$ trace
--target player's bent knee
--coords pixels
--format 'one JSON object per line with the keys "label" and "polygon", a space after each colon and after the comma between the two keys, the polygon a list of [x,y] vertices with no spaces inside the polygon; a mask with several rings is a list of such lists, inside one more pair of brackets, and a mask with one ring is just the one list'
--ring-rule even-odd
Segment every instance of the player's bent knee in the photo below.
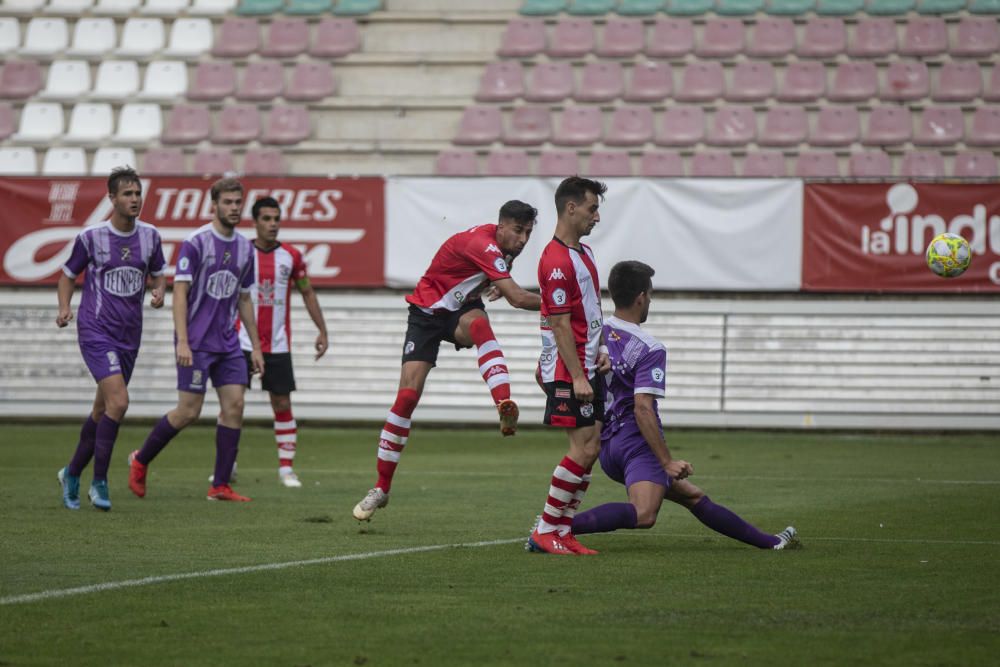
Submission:
{"label": "player's bent knee", "polygon": [[644,510],[640,508],[637,508],[637,514],[636,529],[647,529],[651,528],[655,525],[657,518],[657,512],[652,510]]}

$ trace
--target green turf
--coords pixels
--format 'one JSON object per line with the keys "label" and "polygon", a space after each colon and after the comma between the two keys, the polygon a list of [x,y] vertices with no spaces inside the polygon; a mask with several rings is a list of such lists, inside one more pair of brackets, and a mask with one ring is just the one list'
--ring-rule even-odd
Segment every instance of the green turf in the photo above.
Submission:
{"label": "green turf", "polygon": [[[582,542],[603,552],[591,558],[525,554],[519,542],[451,548],[152,584],[0,606],[0,665],[710,665],[994,665],[1000,646],[1000,437],[995,434],[944,437],[687,431],[670,434],[677,455],[695,464],[694,481],[720,502],[768,531],[796,524],[805,546],[801,551],[763,552],[718,536],[677,505],[664,508],[654,529],[584,537]],[[183,433],[151,467],[149,495],[141,501],[127,492],[124,456],[144,437],[147,427],[124,426],[111,471],[112,512],[100,513],[85,504],[90,471],[84,472],[83,509],[74,513],[61,508],[55,473],[71,454],[76,428],[4,426],[0,456],[0,598],[140,578],[418,547],[522,539],[544,500],[550,472],[566,448],[560,432],[528,431],[506,441],[491,431],[414,429],[394,486],[391,505],[362,531],[349,512],[372,483],[376,430],[301,429],[297,466],[305,488],[288,490],[277,485],[272,435],[264,428],[244,431],[237,488],[255,499],[246,506],[205,501],[213,455],[212,430],[198,427]],[[584,506],[623,499],[622,489],[597,473]]]}

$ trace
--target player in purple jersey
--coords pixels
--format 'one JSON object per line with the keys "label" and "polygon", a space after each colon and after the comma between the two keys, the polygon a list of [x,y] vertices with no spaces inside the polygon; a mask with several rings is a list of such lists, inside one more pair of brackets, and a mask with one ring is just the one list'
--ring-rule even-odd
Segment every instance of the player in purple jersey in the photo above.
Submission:
{"label": "player in purple jersey", "polygon": [[761,549],[784,549],[798,546],[795,528],[790,526],[776,535],[762,532],[723,506],[713,503],[703,491],[686,479],[694,471],[690,463],[673,458],[663,436],[656,400],[665,396],[667,355],[665,346],[639,327],[647,319],[651,298],[653,269],[640,261],[624,261],[615,265],[610,272],[609,289],[615,305],[615,315],[605,320],[604,329],[613,371],[605,377],[607,387],[606,414],[599,457],[602,469],[612,479],[627,486],[629,502],[604,504],[578,514],[573,518],[572,531],[576,535],[653,526],[664,498],[685,507],[702,523],[719,533]]}
{"label": "player in purple jersey", "polygon": [[213,220],[192,233],[182,244],[174,280],[173,309],[179,398],[177,406],[158,421],[141,448],[129,456],[129,488],[139,497],[145,496],[147,467],[174,436],[200,416],[208,380],[212,382],[219,398],[220,412],[217,423],[215,471],[207,499],[245,502],[251,500],[233,491],[229,482],[238,451],[244,408],[244,387],[248,382],[247,362],[241,349],[235,323],[238,315],[252,343],[251,364],[254,372],[263,374],[264,365],[250,292],[254,279],[254,252],[251,242],[235,230],[241,219],[244,191],[242,184],[234,179],[221,179],[212,185]]}
{"label": "player in purple jersey", "polygon": [[137,219],[142,206],[142,187],[138,174],[129,167],[114,169],[108,179],[108,195],[113,209],[109,219],[87,228],[78,235],[57,286],[58,304],[57,327],[66,327],[74,317],[71,305],[76,279],[81,272],[86,272],[77,322],[79,344],[85,363],[98,385],[91,413],[82,426],[78,444],[70,463],[58,472],[64,507],[79,510],[79,483],[82,470],[94,458],[93,480],[89,493],[92,506],[105,511],[112,509],[107,484],[107,472],[120,423],[129,406],[128,386],[140,344],[143,318],[142,303],[148,276],[153,276],[151,307],[162,308],[165,288],[164,260],[159,233],[154,227]]}

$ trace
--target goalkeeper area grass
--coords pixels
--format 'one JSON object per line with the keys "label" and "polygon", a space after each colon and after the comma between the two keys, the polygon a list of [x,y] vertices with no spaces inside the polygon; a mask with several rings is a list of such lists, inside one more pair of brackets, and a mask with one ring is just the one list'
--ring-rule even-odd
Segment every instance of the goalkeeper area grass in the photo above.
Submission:
{"label": "goalkeeper area grass", "polygon": [[[362,525],[350,513],[373,483],[378,428],[340,429],[300,426],[296,469],[305,486],[291,490],[279,485],[272,430],[253,426],[243,430],[236,489],[254,500],[244,504],[205,501],[214,459],[214,428],[198,426],[186,430],[151,464],[146,498],[138,499],[127,490],[127,454],[140,446],[150,426],[125,422],[117,443],[109,477],[113,510],[99,513],[86,501],[92,468],[83,471],[80,511],[64,510],[55,472],[68,462],[76,443],[78,427],[3,425],[0,465],[0,665],[664,665],[961,665],[994,664],[1000,648],[1000,434],[898,434],[667,430],[673,454],[694,464],[693,481],[713,499],[769,533],[795,525],[804,547],[795,551],[761,551],[715,534],[678,505],[664,504],[655,528],[581,537],[600,556],[568,557],[525,553],[522,544],[545,499],[552,470],[567,450],[561,431],[524,429],[510,439],[493,430],[445,430],[415,425],[394,480],[390,505]],[[583,507],[626,499],[625,490],[596,470]]]}

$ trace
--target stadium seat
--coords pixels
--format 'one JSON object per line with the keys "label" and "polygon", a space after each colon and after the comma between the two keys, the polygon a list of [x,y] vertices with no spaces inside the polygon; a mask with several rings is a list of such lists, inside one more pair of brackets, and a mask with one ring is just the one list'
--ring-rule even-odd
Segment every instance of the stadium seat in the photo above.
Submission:
{"label": "stadium seat", "polygon": [[290,145],[298,143],[309,138],[311,130],[308,110],[304,107],[292,106],[272,106],[261,140],[262,143],[274,145]]}
{"label": "stadium seat", "polygon": [[158,18],[129,18],[125,22],[121,35],[120,45],[116,51],[117,55],[141,58],[150,56],[164,48],[165,34],[163,22]]}
{"label": "stadium seat", "polygon": [[881,91],[881,98],[885,100],[902,101],[916,100],[928,96],[930,85],[928,69],[924,63],[919,61],[891,61],[885,73],[885,84]]}
{"label": "stadium seat", "polygon": [[837,16],[845,16],[863,13],[864,0],[817,0],[815,11],[818,15]]}
{"label": "stadium seat", "polygon": [[37,156],[34,148],[22,147],[2,147],[0,150],[0,175],[7,176],[33,176],[37,174]]}
{"label": "stadium seat", "polygon": [[285,15],[310,16],[321,15],[331,11],[333,7],[333,0],[287,0],[284,9]]}
{"label": "stadium seat", "polygon": [[0,103],[0,141],[6,139],[14,133],[16,129],[16,119],[13,107],[8,103]]}
{"label": "stadium seat", "polygon": [[695,54],[700,57],[713,58],[729,58],[735,56],[743,50],[745,29],[741,19],[725,18],[707,20],[702,30],[702,35],[695,48]]}
{"label": "stadium seat", "polygon": [[353,19],[328,17],[322,19],[316,27],[315,38],[309,52],[313,57],[340,57],[359,50],[361,46],[361,39],[357,24]]}
{"label": "stadium seat", "polygon": [[142,0],[97,0],[96,4],[93,10],[95,14],[103,15],[124,16],[129,15],[138,10]]}
{"label": "stadium seat", "polygon": [[114,20],[109,18],[81,18],[74,26],[72,43],[66,54],[72,56],[98,57],[110,52],[115,48],[117,35]]}
{"label": "stadium seat", "polygon": [[159,105],[150,103],[127,103],[122,106],[120,113],[117,132],[114,137],[114,142],[123,144],[136,143],[146,143],[159,138],[163,131],[162,122],[162,112]]}
{"label": "stadium seat", "polygon": [[36,56],[45,57],[52,56],[66,49],[69,42],[69,34],[67,21],[63,18],[49,17],[35,17],[30,20],[25,31],[23,43],[19,51],[19,56]]}
{"label": "stadium seat", "polygon": [[789,63],[786,68],[777,96],[778,100],[786,102],[814,102],[825,95],[826,87],[826,72],[822,63],[814,61],[798,61]]}
{"label": "stadium seat", "polygon": [[687,64],[684,69],[682,76],[682,85],[675,91],[674,96],[676,100],[684,102],[709,102],[723,96],[724,76],[722,65],[716,61],[694,61]]}
{"label": "stadium seat", "polygon": [[502,132],[502,123],[501,112],[499,108],[490,106],[469,106],[464,112],[460,122],[458,131],[452,142],[459,145],[480,145],[489,144],[500,139]]}
{"label": "stadium seat", "polygon": [[519,10],[522,15],[540,16],[553,15],[558,14],[566,10],[567,0],[524,0]]}
{"label": "stadium seat", "polygon": [[282,150],[270,148],[271,149],[248,149],[245,154],[243,172],[248,176],[282,176],[287,175],[288,169]]}
{"label": "stadium seat", "polygon": [[706,136],[706,143],[715,146],[743,146],[754,141],[757,133],[756,118],[753,108],[749,106],[723,106],[716,110]]}
{"label": "stadium seat", "polygon": [[636,62],[632,68],[628,86],[624,94],[624,100],[631,102],[659,102],[664,100],[671,94],[673,87],[672,69],[668,63],[647,60]]}
{"label": "stadium seat", "polygon": [[667,108],[662,117],[654,140],[657,145],[664,146],[692,146],[703,140],[705,132],[705,121],[703,109],[699,106],[675,106]]}
{"label": "stadium seat", "polygon": [[187,65],[180,61],[157,60],[150,63],[146,68],[142,89],[139,93],[139,98],[154,100],[171,100],[185,95],[188,88]]}
{"label": "stadium seat", "polygon": [[281,11],[284,4],[284,0],[240,0],[236,10],[237,14],[245,16],[271,15]]}
{"label": "stadium seat", "polygon": [[795,28],[792,20],[788,18],[765,18],[760,20],[755,24],[746,52],[749,56],[763,58],[783,58],[794,51],[796,40]]}
{"label": "stadium seat", "polygon": [[94,0],[50,0],[43,10],[45,14],[65,14],[78,15],[86,12],[94,5]]}
{"label": "stadium seat", "polygon": [[502,150],[488,153],[484,175],[489,176],[526,176],[531,174],[529,159],[527,153],[522,150]]}
{"label": "stadium seat", "polygon": [[212,50],[212,54],[219,57],[227,57],[242,58],[256,52],[259,48],[260,32],[256,19],[229,17],[225,17],[222,22],[219,29],[219,38],[215,43]]}
{"label": "stadium seat", "polygon": [[885,178],[893,176],[892,161],[889,155],[880,150],[851,152],[848,164],[848,175],[853,178]]}
{"label": "stadium seat", "polygon": [[11,137],[13,141],[21,143],[31,143],[48,144],[62,135],[64,130],[64,117],[62,107],[59,103],[43,102],[28,102],[21,110],[18,132]]}
{"label": "stadium seat", "polygon": [[1000,101],[1000,62],[994,64],[988,78],[988,83],[986,89],[983,94],[983,98],[989,101]]}
{"label": "stadium seat", "polygon": [[795,163],[794,172],[795,176],[803,178],[837,178],[841,176],[838,158],[835,153],[810,151],[800,153]]}
{"label": "stadium seat", "polygon": [[972,14],[1000,14],[1000,2],[997,0],[969,0],[967,11]]}
{"label": "stadium seat", "polygon": [[198,64],[195,70],[187,96],[190,100],[207,101],[219,101],[234,94],[236,89],[236,74],[234,65],[230,62],[224,61],[206,61]]}
{"label": "stadium seat", "polygon": [[768,0],[766,10],[768,14],[784,16],[800,16],[814,10],[815,0]]}
{"label": "stadium seat", "polygon": [[960,12],[966,7],[966,0],[919,0],[917,8],[917,12],[921,14],[951,14]]}
{"label": "stadium seat", "polygon": [[632,175],[631,159],[628,153],[613,151],[604,151],[596,150],[591,152],[588,162],[588,168],[587,173],[594,176],[609,177],[627,177]]}
{"label": "stadium seat", "polygon": [[612,61],[597,61],[584,64],[580,77],[580,82],[573,99],[582,102],[608,102],[622,96],[624,88],[624,76],[621,63]]}
{"label": "stadium seat", "polygon": [[915,9],[916,0],[867,0],[866,10],[868,14],[879,16],[899,16],[904,15]]}
{"label": "stadium seat", "polygon": [[997,158],[992,152],[984,151],[962,151],[957,154],[954,159],[952,175],[961,178],[996,178],[998,174]]}
{"label": "stadium seat", "polygon": [[510,60],[489,63],[480,78],[478,89],[476,95],[476,100],[483,102],[508,102],[521,97],[524,93],[524,72],[520,61]]}
{"label": "stadium seat", "polygon": [[225,174],[235,172],[235,161],[231,151],[227,148],[212,148],[197,151],[194,156],[192,170],[195,175],[204,175],[221,176]]}
{"label": "stadium seat", "polygon": [[90,67],[87,62],[79,60],[57,60],[50,63],[45,87],[39,94],[43,99],[60,100],[74,100],[86,96],[90,91],[91,86]]}
{"label": "stadium seat", "polygon": [[209,111],[207,107],[192,105],[180,104],[174,106],[170,114],[164,131],[161,138],[162,143],[169,144],[193,144],[208,139],[211,129]]}
{"label": "stadium seat", "polygon": [[731,154],[727,152],[707,151],[702,151],[694,154],[691,161],[691,177],[731,177],[736,175],[733,159]]}
{"label": "stadium seat", "polygon": [[478,174],[478,164],[475,152],[464,150],[444,150],[438,154],[435,160],[435,174],[443,176],[474,176]]}
{"label": "stadium seat", "polygon": [[97,99],[109,99],[118,100],[130,97],[138,93],[140,82],[139,67],[135,61],[102,61],[98,68],[93,91],[91,97]]}
{"label": "stadium seat", "polygon": [[649,56],[655,58],[681,58],[694,51],[695,45],[695,33],[693,25],[690,19],[664,19],[660,18],[654,23],[650,39],[644,52]]}
{"label": "stadium seat", "polygon": [[764,10],[764,0],[717,0],[715,10],[717,14],[728,16],[748,16]]}
{"label": "stadium seat", "polygon": [[237,5],[237,0],[192,0],[188,13],[192,15],[223,16],[233,11]]}
{"label": "stadium seat", "polygon": [[165,56],[177,58],[197,58],[203,54],[211,51],[214,37],[214,33],[211,21],[207,18],[179,18],[174,21],[171,27],[169,42],[167,47],[164,51]]}
{"label": "stadium seat", "polygon": [[3,5],[3,9],[5,13],[24,15],[33,15],[39,13],[45,4],[46,0],[6,0]]}
{"label": "stadium seat", "polygon": [[6,56],[15,52],[20,48],[21,36],[20,23],[15,17],[0,17],[0,56]]}
{"label": "stadium seat", "polygon": [[1000,49],[1000,27],[994,18],[964,18],[959,22],[956,33],[956,39],[950,50],[952,56],[976,58],[980,57],[987,58],[996,54]]}
{"label": "stadium seat", "polygon": [[736,101],[745,102],[766,100],[774,94],[774,70],[770,62],[762,61],[740,61],[732,68],[730,83],[726,97],[729,101]]}
{"label": "stadium seat", "polygon": [[895,52],[897,48],[896,26],[893,20],[888,18],[871,18],[859,20],[855,27],[853,35],[847,50],[848,55],[855,58],[884,58]]}
{"label": "stadium seat", "polygon": [[580,58],[594,51],[595,41],[593,25],[590,20],[578,18],[564,18],[557,22],[552,32],[552,38],[549,43],[546,53],[551,57],[560,58]]}
{"label": "stadium seat", "polygon": [[617,11],[619,15],[632,16],[651,16],[657,14],[665,8],[666,0],[619,0]]}
{"label": "stadium seat", "polygon": [[817,58],[832,58],[846,51],[846,29],[842,19],[825,17],[811,19],[806,23],[801,40],[798,45],[796,53],[802,57]]}
{"label": "stadium seat", "polygon": [[78,143],[95,143],[104,141],[110,138],[114,128],[113,114],[111,105],[107,103],[78,103],[73,108],[71,113],[68,131],[64,138],[67,142]]}
{"label": "stadium seat", "polygon": [[616,4],[616,0],[569,0],[569,4],[567,8],[568,13],[574,15],[603,15],[609,13],[614,10]]}
{"label": "stadium seat", "polygon": [[518,18],[509,21],[502,36],[498,53],[501,57],[522,58],[532,57],[544,51],[546,47],[546,34],[544,21],[538,19]]}
{"label": "stadium seat", "polygon": [[626,106],[615,109],[611,117],[609,127],[604,138],[604,143],[610,146],[640,146],[645,143],[652,140],[654,131],[652,108],[641,106]]}
{"label": "stadium seat", "polygon": [[504,133],[503,142],[508,145],[521,146],[528,146],[539,145],[549,140],[552,133],[552,123],[548,108],[543,106],[522,106],[516,108],[511,112],[508,125]]}
{"label": "stadium seat", "polygon": [[640,161],[639,175],[647,177],[684,177],[683,161],[679,153],[672,151],[649,151],[642,154]]}
{"label": "stadium seat", "polygon": [[140,10],[141,14],[154,16],[171,17],[187,12],[191,0],[145,0]]}
{"label": "stadium seat", "polygon": [[309,28],[305,18],[281,18],[273,20],[270,24],[265,41],[261,50],[261,55],[277,58],[292,58],[305,52],[309,46]]}
{"label": "stadium seat", "polygon": [[839,64],[836,69],[832,87],[828,95],[830,100],[840,102],[856,102],[868,100],[877,96],[878,92],[878,74],[874,63],[869,61],[847,61]]}
{"label": "stadium seat", "polygon": [[212,142],[218,144],[243,144],[255,140],[259,137],[261,130],[260,118],[256,105],[248,104],[225,105],[220,111],[217,116],[215,129],[212,134]]}
{"label": "stadium seat", "polygon": [[935,17],[919,17],[911,20],[907,23],[900,51],[902,55],[922,56],[922,57],[939,55],[945,53],[948,48],[948,41],[947,28],[943,19]]}
{"label": "stadium seat", "polygon": [[929,106],[924,109],[913,138],[913,144],[924,146],[946,146],[961,142],[964,135],[965,118],[961,107],[947,107]]}
{"label": "stadium seat", "polygon": [[973,115],[970,131],[966,140],[967,144],[981,146],[1000,146],[1000,106],[982,106],[976,109]]}
{"label": "stadium seat", "polygon": [[[7,60],[0,68],[0,98],[11,99],[25,99],[34,96],[42,87],[42,74],[40,65],[33,61],[19,61]],[[88,73],[88,87],[89,85],[89,71]]]}
{"label": "stadium seat", "polygon": [[806,141],[808,132],[808,122],[805,110],[802,106],[776,106],[769,109],[765,116],[761,133],[758,139],[758,143],[763,146],[794,146]]}
{"label": "stadium seat", "polygon": [[183,151],[178,148],[149,148],[143,156],[141,173],[145,175],[179,175],[187,173]]}
{"label": "stadium seat", "polygon": [[333,13],[340,16],[364,16],[380,9],[382,4],[382,0],[339,0],[334,8]]}
{"label": "stadium seat", "polygon": [[875,106],[868,115],[867,130],[862,143],[871,146],[883,146],[901,144],[910,141],[912,134],[912,120],[909,108],[905,106],[893,105]]}
{"label": "stadium seat", "polygon": [[944,160],[940,153],[933,151],[907,151],[903,156],[900,165],[900,175],[905,178],[934,179],[944,177],[945,173]]}
{"label": "stadium seat", "polygon": [[285,85],[284,74],[284,69],[281,62],[273,60],[250,61],[245,67],[235,95],[236,99],[243,101],[271,101],[283,94]]}
{"label": "stadium seat", "polygon": [[974,61],[964,61],[950,60],[943,63],[937,73],[937,82],[934,87],[932,96],[935,101],[969,102],[981,96],[982,92],[982,77],[979,64]]}
{"label": "stadium seat", "polygon": [[295,101],[320,101],[335,94],[337,86],[332,67],[328,63],[320,61],[298,62],[291,73],[291,82],[284,94],[285,99]]}
{"label": "stadium seat", "polygon": [[564,178],[565,176],[579,173],[579,160],[577,152],[557,150],[541,151],[538,161],[536,172],[538,176],[544,176]]}
{"label": "stadium seat", "polygon": [[787,176],[787,168],[783,154],[779,152],[768,151],[766,152],[758,152],[748,153],[743,161],[741,175],[744,177],[774,177],[778,178]]}
{"label": "stadium seat", "polygon": [[95,152],[91,167],[90,174],[96,176],[107,176],[114,168],[127,166],[137,170],[138,164],[134,149],[127,147],[100,147]]}
{"label": "stadium seat", "polygon": [[609,18],[602,32],[600,45],[596,49],[597,55],[603,57],[633,57],[642,51],[645,45],[645,28],[641,20],[629,18]]}
{"label": "stadium seat", "polygon": [[714,7],[715,0],[668,0],[667,9],[667,13],[674,16],[697,16],[711,12]]}
{"label": "stadium seat", "polygon": [[41,175],[46,176],[85,176],[88,172],[86,154],[83,148],[61,147],[53,147],[47,149],[43,159]]}
{"label": "stadium seat", "polygon": [[524,96],[526,100],[533,102],[556,102],[561,101],[571,96],[574,86],[573,70],[571,65],[563,60],[556,62],[538,62],[528,76],[528,82]]}
{"label": "stadium seat", "polygon": [[858,111],[854,107],[836,106],[824,106],[819,109],[816,118],[815,126],[810,134],[809,139],[810,144],[817,146],[846,146],[858,140],[860,133],[860,123]]}
{"label": "stadium seat", "polygon": [[600,142],[603,133],[601,108],[593,106],[575,106],[564,108],[557,121],[552,143],[559,146],[586,146]]}

